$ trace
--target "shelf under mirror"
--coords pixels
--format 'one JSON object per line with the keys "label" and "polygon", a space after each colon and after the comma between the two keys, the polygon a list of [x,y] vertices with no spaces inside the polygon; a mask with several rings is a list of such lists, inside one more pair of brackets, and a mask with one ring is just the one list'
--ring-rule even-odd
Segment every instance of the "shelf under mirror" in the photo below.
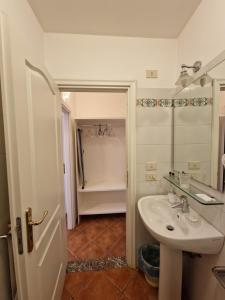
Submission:
{"label": "shelf under mirror", "polygon": [[[215,198],[194,186],[190,184],[190,187],[188,188],[184,188],[180,186],[179,181],[171,176],[164,176],[163,178],[169,182],[177,188],[187,195],[191,197],[200,203],[204,205],[222,205],[225,203]],[[205,199],[207,200],[204,200]]]}

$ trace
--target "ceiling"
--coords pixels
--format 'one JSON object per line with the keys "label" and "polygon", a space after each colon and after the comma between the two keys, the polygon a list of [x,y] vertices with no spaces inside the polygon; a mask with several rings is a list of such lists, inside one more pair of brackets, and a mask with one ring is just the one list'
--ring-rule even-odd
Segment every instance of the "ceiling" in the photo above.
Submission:
{"label": "ceiling", "polygon": [[106,35],[143,37],[160,38],[176,38],[182,30],[188,20],[192,15],[201,1],[202,0],[28,0],[34,12],[43,28],[46,32],[87,34]]}

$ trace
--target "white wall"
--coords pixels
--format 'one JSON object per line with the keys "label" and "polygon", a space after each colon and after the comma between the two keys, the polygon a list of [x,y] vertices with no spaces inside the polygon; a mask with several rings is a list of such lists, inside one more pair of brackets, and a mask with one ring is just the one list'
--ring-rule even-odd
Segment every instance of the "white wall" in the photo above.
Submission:
{"label": "white wall", "polygon": [[127,118],[127,92],[71,92],[70,96],[67,102],[71,109],[73,117],[80,118],[103,118],[107,119],[114,118]]}
{"label": "white wall", "polygon": [[[69,34],[57,34],[45,33],[45,46],[46,64],[50,72],[54,78],[74,79],[105,80],[138,80],[138,87],[171,88],[175,81],[177,66],[177,43],[175,39],[159,39],[137,38],[119,37],[97,36]],[[159,79],[145,79],[145,69],[159,69]]]}
{"label": "white wall", "polygon": [[225,20],[224,16],[225,6],[225,0],[202,0],[199,6],[191,18],[186,25],[184,29],[181,33],[178,38],[178,64],[181,65],[182,63],[191,64],[197,60],[202,60],[203,64],[204,65],[225,49]]}

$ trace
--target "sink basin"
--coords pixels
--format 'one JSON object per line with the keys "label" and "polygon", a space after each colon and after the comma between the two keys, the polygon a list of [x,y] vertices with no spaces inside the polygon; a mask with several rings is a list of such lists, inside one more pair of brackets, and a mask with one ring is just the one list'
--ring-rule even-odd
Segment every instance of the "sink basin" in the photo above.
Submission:
{"label": "sink basin", "polygon": [[[143,223],[152,236],[160,242],[172,248],[203,254],[215,254],[219,252],[223,246],[224,236],[219,232],[210,224],[200,216],[198,216],[199,220],[193,222],[189,219],[189,215],[180,213],[180,209],[171,208],[171,205],[168,201],[168,196],[164,195],[158,196],[149,196],[141,198],[138,203],[138,207]],[[190,210],[190,215],[194,212],[191,208]]]}
{"label": "sink basin", "polygon": [[187,251],[204,254],[217,254],[222,248],[224,240],[224,236],[205,220],[191,209],[189,213],[181,213],[181,209],[175,208],[171,208],[171,205],[168,200],[168,196],[164,195],[155,195],[141,198],[138,202],[138,208],[142,221],[149,232],[154,238],[160,242],[160,266],[159,289],[159,300],[181,300],[182,288],[182,251]]}

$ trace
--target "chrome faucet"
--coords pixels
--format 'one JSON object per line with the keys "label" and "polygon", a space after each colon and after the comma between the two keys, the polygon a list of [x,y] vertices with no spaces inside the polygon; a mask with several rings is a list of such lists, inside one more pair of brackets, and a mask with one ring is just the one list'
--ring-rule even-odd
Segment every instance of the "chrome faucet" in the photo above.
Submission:
{"label": "chrome faucet", "polygon": [[189,206],[187,196],[183,195],[181,195],[180,198],[181,202],[175,204],[170,207],[175,208],[181,208],[183,213],[185,213],[189,212]]}

